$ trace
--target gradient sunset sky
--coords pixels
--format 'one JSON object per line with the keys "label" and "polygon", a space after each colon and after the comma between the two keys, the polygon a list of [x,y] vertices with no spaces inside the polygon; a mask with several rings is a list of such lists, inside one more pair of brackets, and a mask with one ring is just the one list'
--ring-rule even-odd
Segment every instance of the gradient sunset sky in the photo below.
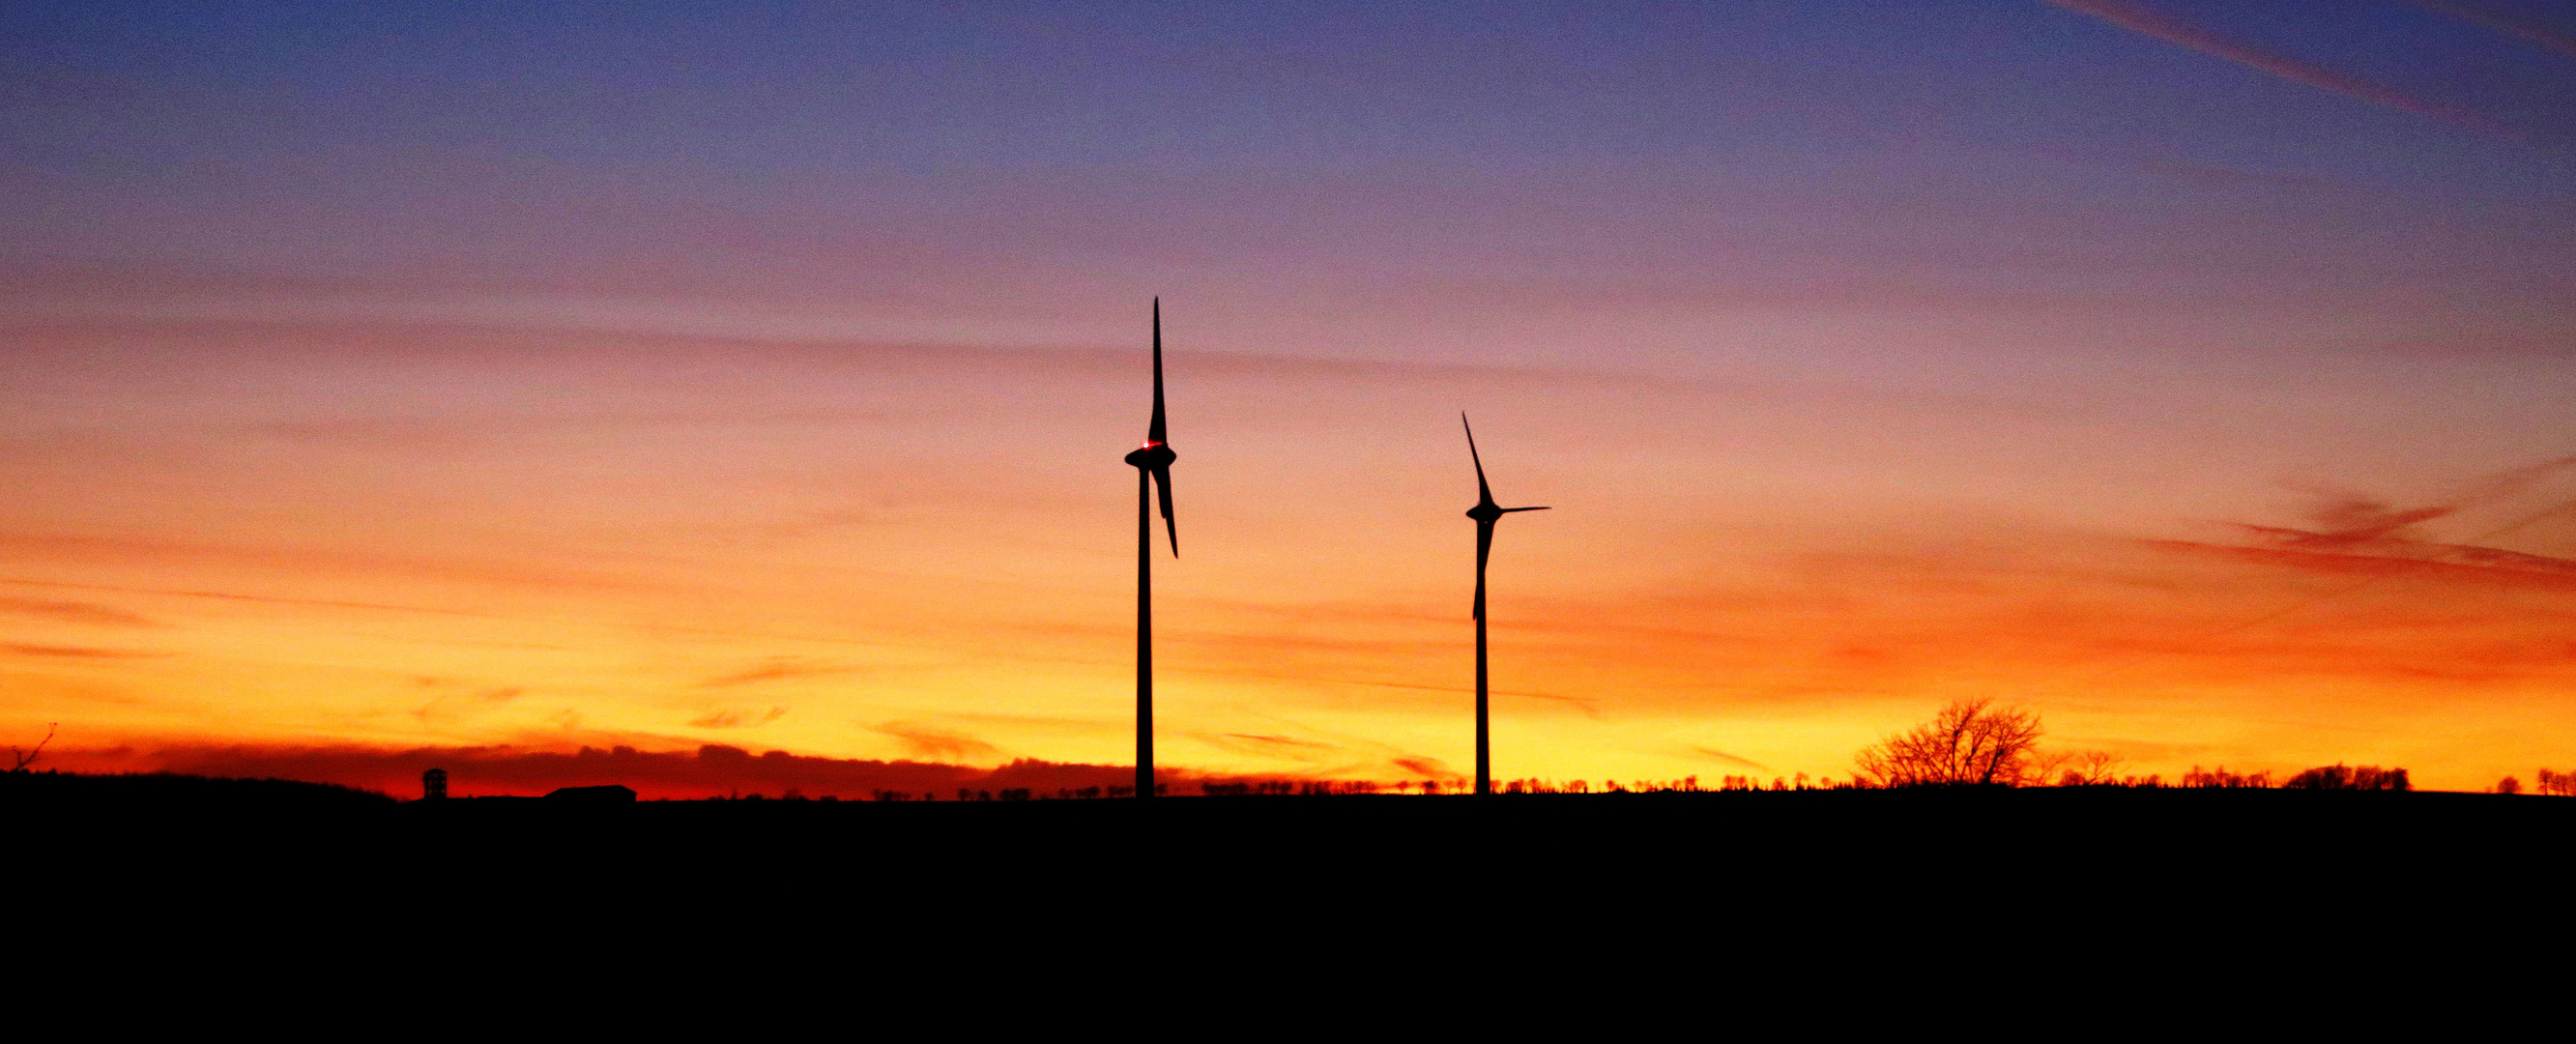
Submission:
{"label": "gradient sunset sky", "polygon": [[793,5],[0,4],[0,724],[0,742],[30,743],[55,721],[68,757],[187,748],[737,747],[837,758],[1123,763],[1132,749],[1133,449],[1146,421],[1147,301],[1164,300],[1182,558],[1158,565],[1160,759],[1182,769],[1395,781],[1472,771],[1472,476],[1456,418],[1472,413],[1499,500],[1556,507],[1503,525],[1492,568],[1498,777],[1847,776],[1853,749],[1965,695],[2037,707],[2056,747],[2120,752],[2137,772],[2403,764],[2421,786],[2468,789],[2576,759],[2576,18],[2564,2],[1991,2],[1987,3]]}

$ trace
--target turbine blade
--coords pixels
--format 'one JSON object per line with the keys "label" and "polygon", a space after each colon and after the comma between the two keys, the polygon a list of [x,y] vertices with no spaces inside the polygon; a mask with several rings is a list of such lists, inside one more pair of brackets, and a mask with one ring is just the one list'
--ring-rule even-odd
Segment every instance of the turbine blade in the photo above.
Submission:
{"label": "turbine blade", "polygon": [[1165,467],[1152,469],[1152,474],[1156,480],[1161,513],[1167,524],[1167,534],[1171,544],[1173,556],[1177,559],[1177,535],[1173,512],[1173,498],[1169,468]]}
{"label": "turbine blade", "polygon": [[1478,529],[1478,550],[1477,565],[1480,585],[1487,564],[1494,532],[1494,524],[1490,522],[1480,522]]}
{"label": "turbine blade", "polygon": [[1480,570],[1477,582],[1474,599],[1474,604],[1471,614],[1471,619],[1480,620],[1484,619],[1484,609],[1485,589],[1484,578]]}
{"label": "turbine blade", "polygon": [[1159,296],[1153,301],[1153,407],[1147,438],[1149,442],[1159,444],[1168,443],[1167,439],[1159,307]]}
{"label": "turbine blade", "polygon": [[1467,416],[1462,410],[1461,419],[1471,451],[1471,460],[1474,462],[1479,484],[1480,504],[1492,502],[1490,491],[1484,474],[1482,470],[1480,457],[1477,453],[1472,434],[1472,427],[1468,422]]}
{"label": "turbine blade", "polygon": [[1551,507],[1543,506],[1530,507],[1506,508],[1499,509],[1505,513],[1520,512],[1542,510],[1549,510]]}

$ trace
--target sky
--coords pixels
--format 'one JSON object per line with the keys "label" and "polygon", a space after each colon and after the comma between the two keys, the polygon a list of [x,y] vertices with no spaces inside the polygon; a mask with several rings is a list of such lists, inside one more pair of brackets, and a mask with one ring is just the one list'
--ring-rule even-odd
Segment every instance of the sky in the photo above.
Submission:
{"label": "sky", "polygon": [[[711,746],[813,761],[1122,765],[1132,752],[1132,449],[1146,422],[1148,302],[1164,302],[1181,557],[1157,563],[1159,760],[1180,773],[1393,782],[1472,772],[1473,480],[1457,415],[1471,413],[1499,500],[1555,508],[1505,520],[1492,562],[1496,775],[1507,778],[1848,777],[1855,749],[1967,696],[2039,710],[2052,748],[2119,753],[2134,772],[2402,764],[2421,786],[2472,790],[2576,755],[2576,9],[2533,0],[1985,3],[1025,5],[0,5],[0,520],[0,736],[72,767],[267,766],[350,779],[369,758],[541,759],[628,746],[633,766]],[[486,793],[554,778],[493,770]]]}

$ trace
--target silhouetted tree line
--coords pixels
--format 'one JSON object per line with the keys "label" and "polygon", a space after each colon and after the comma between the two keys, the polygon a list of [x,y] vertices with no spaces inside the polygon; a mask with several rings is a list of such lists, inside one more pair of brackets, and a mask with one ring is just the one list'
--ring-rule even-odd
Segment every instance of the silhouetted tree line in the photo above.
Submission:
{"label": "silhouetted tree line", "polygon": [[[1401,793],[1418,792],[1435,795],[1448,790],[1464,791],[1464,784],[1435,781],[1401,781],[1391,785],[1370,781],[1272,781],[1212,781],[1201,784],[1201,792],[1209,796],[1308,796],[1374,794],[1391,789]],[[1497,781],[1496,792],[1505,795],[1568,794],[1694,793],[1707,791],[1698,775],[1669,780],[1600,781],[1529,778]],[[1799,772],[1794,778],[1774,777],[1767,785],[1753,777],[1726,777],[1722,790],[1821,790],[1830,784]]]}
{"label": "silhouetted tree line", "polygon": [[[991,789],[959,788],[955,791],[957,801],[1095,800],[1105,797],[1123,797],[1132,795],[1132,787],[1112,787],[1091,786],[1078,788],[1061,787],[1050,793],[1027,787]],[[937,801],[936,792],[924,792],[917,797],[910,792],[879,789],[870,792],[870,799],[881,802]]]}
{"label": "silhouetted tree line", "polygon": [[826,795],[810,798],[797,788],[789,788],[776,798],[771,798],[757,792],[746,794],[735,793],[731,795],[711,797],[705,800],[716,801],[728,801],[761,802],[765,801],[838,803],[841,799],[836,795]]}
{"label": "silhouetted tree line", "polygon": [[[1279,796],[1322,796],[1378,793],[1382,784],[1372,781],[1268,780],[1262,781],[1203,782],[1200,786],[1202,794],[1209,796],[1249,796],[1256,795]],[[1410,789],[1412,785],[1409,781],[1401,785],[1401,789]],[[1425,783],[1426,793],[1430,792],[1431,784]]]}
{"label": "silhouetted tree line", "polygon": [[2283,789],[2386,791],[2405,791],[2411,789],[2406,769],[2400,768],[2385,769],[2375,766],[2359,766],[2349,767],[2339,764],[2307,769],[2282,782]]}
{"label": "silhouetted tree line", "polygon": [[2206,789],[2264,789],[2272,787],[2273,783],[2269,772],[2259,772],[2251,774],[2232,773],[2223,766],[2206,772],[2196,765],[2183,776],[2180,785],[2185,788]]}
{"label": "silhouetted tree line", "polygon": [[[2037,744],[2045,733],[2038,713],[1981,699],[1962,699],[1945,706],[1932,720],[1861,750],[1851,779],[1773,776],[1767,783],[1753,775],[1723,775],[1713,789],[1728,792],[1968,786],[2017,787],[2036,786],[2081,787],[2407,791],[2412,786],[2406,769],[2338,764],[2307,769],[2276,783],[2269,772],[2242,773],[2196,766],[2169,785],[2159,775],[2121,775],[2121,757],[2102,751],[2041,751]],[[1275,780],[1202,780],[1197,788],[1207,796],[1315,796],[1373,794],[1385,790],[1432,795],[1465,790],[1458,780],[1349,781]],[[1496,789],[1501,794],[1690,793],[1706,791],[1697,775],[1671,780],[1600,781],[1529,778],[1501,781]],[[956,787],[957,801],[1099,800],[1131,797],[1132,786],[1095,785],[1046,789],[1034,786]],[[756,759],[740,749],[709,746],[698,751],[695,762],[788,763],[798,760],[775,750]],[[2533,791],[2541,795],[2576,796],[2576,773],[2541,768]],[[2,775],[19,778],[56,775],[28,770],[55,735],[51,728],[31,750],[12,746],[13,767]],[[584,747],[576,760],[673,759],[677,755],[644,755],[624,747],[602,752]],[[874,801],[937,801],[940,794],[879,788],[866,792]],[[1095,769],[1021,760],[992,774]],[[799,802],[809,800],[797,786],[787,786],[777,799],[736,792],[731,800]],[[247,783],[236,778],[154,773],[121,777]],[[2509,775],[2492,788],[2498,794],[2522,794],[2522,781]],[[1171,784],[1157,784],[1157,793],[1169,795]],[[833,803],[841,798],[828,794],[814,800]],[[952,766],[917,766],[956,771]]]}
{"label": "silhouetted tree line", "polygon": [[[2551,796],[2576,796],[2576,773],[2560,773],[2545,767],[2536,771],[2535,794]],[[2495,793],[2509,795],[2522,793],[2522,785],[2518,779],[2512,776],[2505,776],[2494,788]]]}
{"label": "silhouetted tree line", "polygon": [[[1024,788],[1003,788],[998,791],[981,789],[957,788],[957,801],[975,801],[988,802],[998,800],[1008,802],[1028,801],[1033,799],[1033,789]],[[1071,792],[1068,788],[1053,795],[1047,795],[1045,799],[1054,799],[1069,796]]]}
{"label": "silhouetted tree line", "polygon": [[[1624,783],[1616,780],[1604,780],[1596,786],[1589,781],[1579,779],[1560,782],[1546,779],[1533,778],[1504,781],[1497,787],[1500,792],[1510,794],[1578,794],[1597,793],[1608,794],[1703,792],[1700,778],[1694,775],[1675,780],[1635,780]],[[1736,789],[1754,789],[1749,786]]]}
{"label": "silhouetted tree line", "polygon": [[[2026,786],[2159,788],[2167,785],[2159,775],[2120,775],[2123,758],[2101,751],[2043,752],[2037,746],[2045,731],[2038,713],[1981,699],[1960,699],[1944,707],[1933,720],[1863,749],[1855,758],[1857,771],[1848,786],[1867,788],[1959,786],[2021,787]],[[2401,791],[2411,789],[2406,769],[2338,764],[2304,770],[2277,785],[2283,789]],[[2246,774],[2194,766],[2175,786],[2198,789],[2265,789],[2275,786],[2268,771]],[[1739,778],[1729,776],[1722,789],[1736,789]],[[2560,784],[2576,794],[2576,781]]]}

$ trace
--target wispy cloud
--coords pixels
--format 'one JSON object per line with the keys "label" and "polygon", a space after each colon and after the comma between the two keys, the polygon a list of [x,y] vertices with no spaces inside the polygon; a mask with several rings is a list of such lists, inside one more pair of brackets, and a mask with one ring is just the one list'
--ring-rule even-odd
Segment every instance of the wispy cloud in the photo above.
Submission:
{"label": "wispy cloud", "polygon": [[2415,564],[2447,564],[2576,578],[2576,561],[2482,546],[2477,543],[2576,509],[2576,501],[2562,502],[2478,534],[2465,544],[2431,540],[2418,530],[2421,525],[2512,498],[2550,477],[2576,466],[2576,457],[2560,457],[2482,477],[2459,492],[2436,503],[2401,508],[2372,496],[2343,490],[2315,490],[2307,527],[2238,524],[2262,550],[2301,554],[2342,563],[2331,566],[2337,571],[2369,571],[2365,563],[2376,560],[2397,568]]}
{"label": "wispy cloud", "polygon": [[[2576,561],[2468,546],[2424,544],[2410,553],[2366,553],[2286,547],[2255,547],[2194,541],[2158,540],[2146,542],[2147,546],[2176,551],[2213,553],[2310,572],[2347,575],[2361,579],[2355,587],[2332,592],[2331,598],[2355,594],[2370,581],[2396,577],[2576,592]],[[2299,603],[2304,610],[2326,599],[2322,596]],[[2255,622],[2267,622],[2278,613],[2268,615]]]}
{"label": "wispy cloud", "polygon": [[21,586],[102,591],[278,605],[371,610],[488,619],[509,619],[502,615],[421,606],[266,596],[217,591],[126,587],[0,577],[0,583]]}
{"label": "wispy cloud", "polygon": [[154,621],[133,613],[94,603],[29,599],[0,596],[0,613],[74,623],[115,626],[160,626]]}
{"label": "wispy cloud", "polygon": [[1320,749],[1333,749],[1331,744],[1282,736],[1236,733],[1228,733],[1229,738],[1267,745]]}
{"label": "wispy cloud", "polygon": [[694,683],[697,688],[723,688],[776,680],[848,674],[856,672],[854,667],[809,662],[790,657],[774,657],[758,665],[738,672],[707,678]]}
{"label": "wispy cloud", "polygon": [[2053,5],[2091,16],[2128,30],[2234,62],[2300,84],[2517,140],[2522,135],[2499,121],[2478,112],[2422,98],[2225,37],[2168,13],[2124,0],[2044,0]]}
{"label": "wispy cloud", "polygon": [[916,722],[889,722],[869,727],[873,731],[892,737],[902,742],[908,753],[921,758],[956,760],[998,758],[1002,752],[998,747],[965,733]]}
{"label": "wispy cloud", "polygon": [[0,651],[26,656],[80,659],[117,659],[148,658],[167,654],[81,647],[10,643],[0,644]]}
{"label": "wispy cloud", "polygon": [[450,691],[437,691],[450,689],[449,683],[437,678],[418,678],[413,681],[417,686],[439,692],[430,702],[412,711],[414,717],[425,722],[435,718],[453,714],[456,703],[469,699],[485,706],[512,703],[524,694],[524,690],[517,687],[494,687],[467,694]]}
{"label": "wispy cloud", "polygon": [[778,720],[787,713],[787,707],[773,706],[764,711],[745,709],[725,709],[712,712],[689,722],[692,726],[702,728],[737,728],[758,726]]}
{"label": "wispy cloud", "polygon": [[[2430,540],[2417,531],[2418,525],[2522,494],[2544,479],[2576,465],[2576,457],[2561,457],[2487,476],[2440,503],[2401,509],[2374,498],[2347,492],[2321,491],[2308,528],[2238,524],[2253,545],[2164,540],[2146,542],[2160,549],[2229,556],[2307,572],[2349,575],[2354,581],[2257,616],[2196,635],[2192,644],[2205,648],[2207,640],[2256,628],[2352,596],[2393,578],[2576,592],[2576,561],[2478,545],[2541,521],[2576,513],[2576,500],[2561,501],[2475,535],[2466,544]],[[2451,677],[2501,677],[2502,658],[2491,649],[2476,656],[2467,673],[2454,669],[2418,673]]]}
{"label": "wispy cloud", "polygon": [[1465,778],[1451,769],[1440,759],[1424,756],[1407,756],[1392,759],[1392,764],[1415,776],[1441,780],[1451,780]]}
{"label": "wispy cloud", "polygon": [[1260,757],[1282,758],[1297,761],[1314,762],[1328,760],[1342,749],[1335,744],[1282,735],[1243,733],[1197,733],[1193,737],[1219,748]]}
{"label": "wispy cloud", "polygon": [[1693,745],[1689,749],[1696,754],[1724,762],[1770,772],[1770,767],[1759,762],[1726,752],[1703,746]]}

